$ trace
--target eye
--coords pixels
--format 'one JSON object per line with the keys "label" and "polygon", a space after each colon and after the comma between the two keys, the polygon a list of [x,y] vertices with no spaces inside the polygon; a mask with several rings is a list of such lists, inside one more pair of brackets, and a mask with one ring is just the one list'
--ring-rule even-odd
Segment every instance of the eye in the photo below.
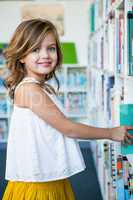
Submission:
{"label": "eye", "polygon": [[33,50],[33,52],[38,53],[39,53],[40,49],[41,48],[37,48]]}
{"label": "eye", "polygon": [[50,47],[47,49],[51,52],[55,52],[56,51],[56,47]]}

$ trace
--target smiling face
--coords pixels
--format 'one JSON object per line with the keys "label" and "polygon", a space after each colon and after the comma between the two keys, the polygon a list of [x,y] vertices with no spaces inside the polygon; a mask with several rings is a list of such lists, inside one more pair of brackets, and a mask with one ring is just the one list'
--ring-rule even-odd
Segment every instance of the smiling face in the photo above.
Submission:
{"label": "smiling face", "polygon": [[27,76],[36,78],[37,80],[41,80],[45,78],[45,76],[52,72],[55,68],[57,64],[58,59],[57,52],[56,41],[54,36],[53,33],[49,33],[45,36],[44,40],[41,43],[40,47],[35,49],[22,59],[21,58],[21,63],[23,63],[26,69],[27,75]]}

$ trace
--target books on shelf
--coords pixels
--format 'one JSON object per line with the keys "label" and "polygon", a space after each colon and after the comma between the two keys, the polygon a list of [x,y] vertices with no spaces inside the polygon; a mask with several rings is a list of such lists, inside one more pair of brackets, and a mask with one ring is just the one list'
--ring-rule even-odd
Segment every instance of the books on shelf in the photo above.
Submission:
{"label": "books on shelf", "polygon": [[94,11],[95,11],[94,14],[95,30],[97,30],[101,27],[103,20],[102,22],[103,16],[103,0],[95,0]]}
{"label": "books on shelf", "polygon": [[3,68],[5,64],[5,59],[3,54],[3,50],[7,47],[7,44],[5,43],[0,43],[0,68]]}
{"label": "books on shelf", "polygon": [[125,64],[124,56],[125,50],[124,43],[125,33],[124,29],[125,31],[124,25],[125,27],[124,22],[124,11],[122,10],[118,11],[117,10],[117,14],[115,20],[115,28],[116,26],[115,30],[116,40],[115,38],[116,43],[115,41],[116,45],[115,44],[116,49],[116,56],[115,54],[116,60],[115,58],[116,62],[116,72],[120,74],[124,74],[124,62]]}
{"label": "books on shelf", "polygon": [[[100,123],[98,122],[99,120],[101,124],[103,119],[105,127],[106,125],[106,123],[109,124],[111,120],[112,122],[112,114],[113,100],[112,95],[113,97],[113,92],[115,80],[114,76],[108,76],[107,74],[103,75],[104,74],[99,74],[98,72],[94,70],[94,72],[92,69],[91,76],[90,78],[89,76],[89,80],[91,79],[89,86],[90,86],[90,92],[93,103],[91,103],[96,105],[91,107],[93,108],[91,109],[97,108],[97,112],[100,114],[97,113],[97,123]],[[101,118],[101,113],[103,117]]]}
{"label": "books on shelf", "polygon": [[78,87],[79,87],[80,90],[84,89],[82,90],[86,89],[87,83],[86,70],[83,68],[77,69],[76,67],[72,68],[73,67],[69,68],[68,67],[67,74],[67,86],[69,91],[71,89],[69,88],[74,88],[74,89]]}
{"label": "books on shelf", "polygon": [[116,0],[112,0],[111,3],[111,4],[115,3]]}
{"label": "books on shelf", "polygon": [[119,200],[129,200],[132,196],[132,191],[133,173],[133,169],[127,157],[120,154],[117,154],[117,144],[109,141],[105,141],[101,142],[98,141],[95,145],[95,151],[93,152],[95,155],[95,162],[96,166],[98,166],[97,170],[99,178],[99,183],[103,184],[101,189],[105,199],[112,200],[116,199]]}
{"label": "books on shelf", "polygon": [[82,116],[83,114],[83,116],[87,115],[86,104],[87,106],[87,96],[86,92],[69,92],[67,95],[66,101],[65,104],[66,110],[69,116],[70,115],[75,115],[76,118],[76,114],[78,116]]}
{"label": "books on shelf", "polygon": [[[92,43],[91,48],[91,52],[92,56],[90,56],[92,59],[92,64],[98,68],[102,68],[108,72],[114,73],[116,72],[123,75],[124,73],[125,56],[124,55],[126,51],[125,44],[125,29],[124,8],[122,7],[121,9],[116,11],[113,10],[109,11],[106,7],[105,11],[106,10],[108,14],[108,18],[104,21],[104,19],[100,20],[102,21],[102,25],[94,25],[97,27],[93,35],[94,35],[91,42]],[[94,4],[95,10],[95,15],[93,16],[89,15],[96,21],[95,24],[99,22],[98,21],[100,17],[98,14],[99,7],[96,0],[95,6]],[[102,1],[104,2],[104,6],[110,8],[111,2],[107,1]],[[130,26],[131,28],[131,23]],[[130,43],[131,45],[131,40]]]}
{"label": "books on shelf", "polygon": [[114,76],[109,77],[107,79],[107,83],[106,87],[107,89],[106,88],[107,94],[106,102],[107,106],[106,104],[107,112],[107,113],[109,121],[112,121],[112,90],[114,86]]}
{"label": "books on shelf", "polygon": [[0,77],[0,94],[3,94],[1,93],[5,94],[6,92],[5,81],[3,77]]}
{"label": "books on shelf", "polygon": [[95,30],[95,5],[96,4],[92,3],[89,8],[89,15],[90,29],[90,33],[93,33]]}
{"label": "books on shelf", "polygon": [[6,101],[5,97],[1,97],[0,95],[0,117],[3,116],[7,115],[8,111],[8,110],[7,99]]}
{"label": "books on shelf", "polygon": [[[93,16],[95,24],[95,28],[92,34],[90,32],[88,51],[89,49],[89,60],[90,58],[89,67],[89,91],[91,95],[89,95],[89,106],[90,104],[89,113],[90,116],[89,123],[99,127],[113,127],[121,125],[133,125],[133,113],[132,78],[128,76],[133,76],[133,1],[129,0],[102,0],[103,10],[103,15],[100,16],[98,11],[100,8],[97,0],[92,2],[95,10],[95,12]],[[111,200],[115,199],[120,200],[126,200],[133,199],[133,189],[132,185],[133,181],[133,149],[132,145],[122,145],[117,143],[113,146],[109,140],[109,142],[97,141],[94,147],[94,154],[98,169],[97,171],[102,190],[104,200]],[[101,145],[98,149],[97,145]],[[133,135],[133,132],[128,131]],[[101,157],[99,157],[99,150]],[[114,151],[116,155],[113,155]]]}
{"label": "books on shelf", "polygon": [[[58,98],[61,102],[66,111],[66,115],[71,118],[79,118],[87,117],[87,106],[86,108],[87,102],[88,97],[87,99],[88,94],[87,87],[87,67],[83,66],[73,65],[74,64],[70,64],[66,65],[63,65],[62,69],[60,70],[56,73],[57,77],[59,80],[60,84],[60,88],[58,92]],[[56,81],[53,79],[49,81],[49,85],[50,84],[55,87]]]}
{"label": "books on shelf", "polygon": [[5,141],[7,140],[8,128],[9,117],[10,109],[10,104],[7,98],[7,90],[5,86],[5,78],[7,74],[8,73],[9,73],[5,66],[6,62],[3,54],[4,49],[8,46],[7,45],[6,43],[0,43],[0,143],[1,141]]}
{"label": "books on shelf", "polygon": [[133,195],[132,195],[133,193],[132,188],[133,190],[132,186],[133,178],[133,172],[132,167],[128,160],[126,156],[119,155],[117,158],[117,199],[122,200],[120,199],[127,200],[132,199]]}
{"label": "books on shelf", "polygon": [[128,75],[133,75],[133,11],[128,11],[127,16],[127,33],[128,31],[127,35],[128,39],[127,37],[128,51]]}
{"label": "books on shelf", "polygon": [[5,118],[1,119],[0,120],[0,141],[8,139],[5,137],[7,137],[8,127],[8,119],[7,118],[3,119]]}

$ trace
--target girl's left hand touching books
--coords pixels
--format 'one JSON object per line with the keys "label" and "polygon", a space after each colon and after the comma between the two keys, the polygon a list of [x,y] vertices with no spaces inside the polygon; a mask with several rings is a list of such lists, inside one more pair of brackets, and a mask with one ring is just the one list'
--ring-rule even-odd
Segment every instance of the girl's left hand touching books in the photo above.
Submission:
{"label": "girl's left hand touching books", "polygon": [[120,127],[111,128],[110,130],[111,134],[111,139],[119,142],[123,142],[125,144],[129,144],[133,145],[133,134],[129,134],[128,132],[129,130],[133,130],[133,127],[131,126],[122,126]]}

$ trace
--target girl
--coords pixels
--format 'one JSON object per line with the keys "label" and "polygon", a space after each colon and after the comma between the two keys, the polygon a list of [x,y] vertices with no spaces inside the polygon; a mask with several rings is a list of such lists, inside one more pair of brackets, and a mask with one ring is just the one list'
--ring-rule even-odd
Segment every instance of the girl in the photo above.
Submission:
{"label": "girl", "polygon": [[53,77],[57,80],[55,72],[61,65],[62,57],[58,35],[56,29],[52,23],[46,20],[40,19],[31,19],[33,20],[24,21],[19,25],[14,34],[5,53],[8,68],[10,71],[10,75],[6,81],[10,96],[13,100],[14,106],[10,126],[7,150],[6,173],[6,179],[9,180],[3,199],[4,200],[74,200],[74,195],[70,184],[67,178],[85,169],[84,161],[78,144],[75,138],[90,139],[109,139],[121,142],[125,141],[126,142],[131,143],[130,139],[133,137],[127,133],[127,129],[132,129],[133,127],[97,128],[70,121],[63,113],[63,111],[57,99],[55,90],[45,82]]}

